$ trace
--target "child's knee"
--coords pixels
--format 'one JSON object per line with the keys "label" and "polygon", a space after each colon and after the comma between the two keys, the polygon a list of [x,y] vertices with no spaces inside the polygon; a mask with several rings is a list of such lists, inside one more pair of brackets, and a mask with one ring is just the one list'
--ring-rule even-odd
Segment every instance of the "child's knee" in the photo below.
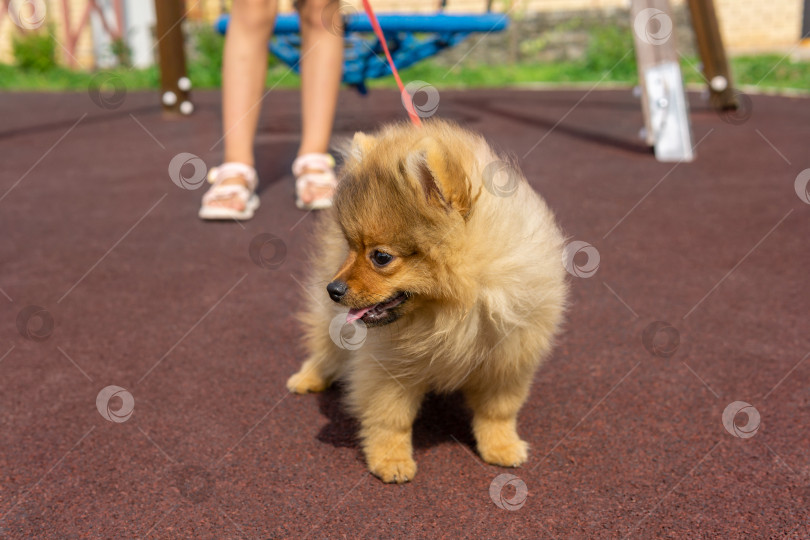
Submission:
{"label": "child's knee", "polygon": [[302,27],[314,29],[326,28],[330,29],[342,24],[343,11],[340,9],[343,4],[343,0],[300,0],[297,5],[298,10]]}

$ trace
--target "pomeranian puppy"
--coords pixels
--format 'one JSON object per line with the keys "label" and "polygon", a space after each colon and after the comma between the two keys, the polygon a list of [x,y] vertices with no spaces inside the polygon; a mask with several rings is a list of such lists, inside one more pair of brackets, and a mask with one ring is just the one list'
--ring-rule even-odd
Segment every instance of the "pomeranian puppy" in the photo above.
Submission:
{"label": "pomeranian puppy", "polygon": [[[348,148],[333,206],[319,224],[307,305],[302,315],[308,358],[286,384],[291,391],[301,393],[322,391],[337,378],[347,382],[347,406],[359,421],[361,445],[371,472],[387,483],[413,480],[417,467],[412,455],[412,425],[426,392],[462,391],[473,413],[472,428],[480,456],[488,463],[516,468],[526,460],[528,444],[519,438],[516,428],[517,414],[528,396],[534,373],[549,352],[563,316],[568,288],[562,259],[564,238],[549,208],[512,163],[498,156],[481,137],[446,121],[430,120],[420,128],[404,124],[389,125],[375,135],[356,134]],[[356,330],[355,337],[367,332],[364,341],[344,344],[339,330],[349,323]]]}

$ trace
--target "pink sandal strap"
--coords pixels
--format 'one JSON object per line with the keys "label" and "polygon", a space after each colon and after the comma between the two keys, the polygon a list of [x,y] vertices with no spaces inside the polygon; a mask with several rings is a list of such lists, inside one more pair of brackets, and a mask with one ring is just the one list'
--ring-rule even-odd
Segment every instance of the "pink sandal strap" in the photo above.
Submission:
{"label": "pink sandal strap", "polygon": [[209,170],[208,181],[217,187],[217,184],[226,179],[238,176],[243,178],[247,184],[247,188],[251,191],[255,191],[258,180],[257,174],[255,168],[249,165],[239,162],[227,162]]}
{"label": "pink sandal strap", "polygon": [[[221,166],[210,168],[207,179],[212,185],[207,192],[203,195],[202,201],[203,207],[213,201],[236,197],[242,200],[246,204],[255,191],[258,181],[257,173],[254,168],[246,164],[238,162],[225,162]],[[243,178],[247,186],[236,184],[222,184],[223,180],[235,177],[239,177]]]}
{"label": "pink sandal strap", "polygon": [[334,173],[328,172],[330,173],[307,173],[297,177],[296,180],[296,187],[299,191],[303,189],[308,185],[318,187],[336,187],[338,182]]}
{"label": "pink sandal strap", "polygon": [[207,205],[211,202],[216,200],[229,199],[235,196],[245,202],[253,195],[253,191],[241,185],[234,184],[232,185],[216,185],[209,189],[202,197],[202,204]]}
{"label": "pink sandal strap", "polygon": [[293,162],[292,169],[295,177],[296,195],[296,206],[301,209],[312,210],[328,208],[332,205],[332,194],[322,196],[314,199],[308,203],[304,203],[301,197],[301,193],[311,186],[335,188],[338,182],[334,171],[335,159],[329,154],[310,153],[301,155]]}
{"label": "pink sandal strap", "polygon": [[312,153],[308,153],[300,156],[295,159],[292,166],[293,173],[296,177],[301,176],[304,170],[308,169],[322,171],[325,173],[332,172],[335,166],[335,160],[330,154]]}

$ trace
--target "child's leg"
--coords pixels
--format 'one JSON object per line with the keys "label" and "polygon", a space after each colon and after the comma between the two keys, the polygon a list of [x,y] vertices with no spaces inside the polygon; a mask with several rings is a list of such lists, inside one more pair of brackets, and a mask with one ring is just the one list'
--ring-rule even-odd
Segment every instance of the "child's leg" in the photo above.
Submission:
{"label": "child's leg", "polygon": [[[302,91],[302,137],[298,155],[310,153],[324,153],[328,151],[342,73],[344,40],[342,36],[333,29],[330,14],[338,17],[338,0],[301,0],[299,7],[302,41],[301,77]],[[331,194],[332,188],[312,186],[307,192],[299,194],[305,203]]]}
{"label": "child's leg", "polygon": [[[268,50],[267,46],[273,30],[277,8],[277,0],[234,0],[225,41],[222,73],[224,152],[224,162],[237,161],[253,166],[254,162],[253,152],[254,138],[260,112],[260,102],[264,89],[267,67]],[[243,205],[242,201],[234,197],[215,200],[210,203],[240,209]],[[224,184],[235,183],[246,184],[242,178],[225,179]]]}

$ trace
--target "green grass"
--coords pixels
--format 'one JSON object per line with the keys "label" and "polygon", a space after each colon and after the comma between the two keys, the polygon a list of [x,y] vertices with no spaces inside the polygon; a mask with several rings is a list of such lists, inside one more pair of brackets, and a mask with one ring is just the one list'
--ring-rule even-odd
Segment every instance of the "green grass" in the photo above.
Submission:
{"label": "green grass", "polygon": [[791,88],[810,92],[810,61],[792,62],[789,58],[785,59],[778,55],[762,55],[758,56],[739,57],[731,60],[732,71],[738,80],[736,84],[745,84],[758,85],[762,81],[761,86],[777,88]]}
{"label": "green grass", "polygon": [[[555,83],[597,81],[601,79],[603,74],[588,68],[580,63],[567,63],[492,65],[468,65],[452,68],[427,60],[400,72],[403,81],[420,80],[427,82],[439,88],[498,88],[533,83]],[[383,79],[370,82],[369,87],[396,87],[394,79]],[[632,82],[632,77],[617,77],[615,73],[604,79],[611,81]]]}
{"label": "green grass", "polygon": [[[74,71],[61,67],[46,71],[31,71],[0,63],[0,90],[13,91],[87,91],[97,72]],[[155,89],[159,88],[160,76],[156,66],[145,69],[131,69],[121,68],[103,71],[122,81],[128,91]],[[191,63],[187,69],[195,88],[218,88],[221,80],[219,72],[214,73],[195,63]],[[299,80],[295,73],[283,78],[287,66],[272,66],[268,73],[268,81],[271,85],[280,80],[279,87],[294,88],[299,87]]]}
{"label": "green grass", "polygon": [[[426,61],[405,70],[401,74],[404,81],[413,80],[423,80],[437,87],[469,88],[482,87],[499,88],[531,83],[594,83],[598,81],[633,85],[638,81],[634,59],[629,56],[626,60],[596,67],[584,62],[562,62],[543,64],[486,65],[456,67],[450,70],[431,61]],[[731,67],[735,86],[757,86],[763,89],[795,89],[810,93],[810,62],[793,62],[778,55],[760,55],[731,58]],[[695,58],[685,58],[680,62],[686,83],[706,83],[699,71],[699,60]],[[394,80],[385,79],[371,82],[370,87],[395,87]]]}
{"label": "green grass", "polygon": [[[619,63],[607,57],[595,63],[592,58],[577,62],[533,63],[490,65],[465,64],[452,69],[436,60],[426,60],[401,72],[404,81],[423,80],[439,88],[500,88],[532,83],[584,83],[597,81],[632,84],[637,82],[634,59],[631,54]],[[810,92],[810,62],[795,62],[777,55],[757,55],[732,58],[731,64],[736,86],[756,85],[764,89],[796,89]],[[87,91],[95,74],[58,67],[44,71],[26,70],[0,63],[0,90],[27,91]],[[120,78],[129,91],[159,88],[159,75],[156,67],[146,69],[116,69],[109,72]],[[189,62],[189,75],[196,88],[218,88],[221,81],[218,64],[200,58]],[[300,81],[299,77],[284,65],[274,64],[269,67],[267,87],[298,88]],[[693,83],[704,82],[697,71],[698,59],[689,58],[682,61],[682,68],[686,82]],[[368,82],[370,88],[395,88],[395,83],[391,77]]]}
{"label": "green grass", "polygon": [[[60,67],[45,71],[24,70],[5,64],[0,64],[0,90],[11,90],[54,91],[87,90],[95,74],[82,71],[75,71]],[[119,69],[109,72],[116,74],[124,83],[128,89],[136,89],[157,88],[159,83],[159,75],[156,67],[143,70],[133,70]]]}
{"label": "green grass", "polygon": [[[423,61],[401,72],[404,81],[422,80],[438,88],[501,88],[537,83],[594,83],[598,81],[631,85],[638,83],[632,37],[628,30],[609,25],[588,28],[589,39],[582,60],[563,62],[530,62],[492,65],[474,63],[469,57],[457,67],[450,67],[448,60],[440,57]],[[106,78],[95,73],[68,70],[54,65],[56,43],[49,35],[36,33],[20,37],[15,43],[15,57],[21,67],[0,64],[0,90],[84,91]],[[777,55],[757,55],[731,59],[732,72],[736,86],[756,85],[764,89],[796,89],[810,92],[810,62],[795,62]],[[198,24],[188,32],[189,43],[188,74],[195,88],[220,88],[224,40],[210,25]],[[142,70],[119,68],[108,72],[129,91],[159,88],[159,74],[156,66]],[[300,78],[271,55],[266,83],[268,88],[299,88]],[[703,83],[696,58],[683,58],[681,62],[685,80],[689,83]],[[395,80],[387,78],[367,82],[370,88],[396,88]],[[547,45],[543,42],[527,42],[527,56],[538,53]],[[564,32],[583,24],[578,19],[560,24],[556,31]]]}

